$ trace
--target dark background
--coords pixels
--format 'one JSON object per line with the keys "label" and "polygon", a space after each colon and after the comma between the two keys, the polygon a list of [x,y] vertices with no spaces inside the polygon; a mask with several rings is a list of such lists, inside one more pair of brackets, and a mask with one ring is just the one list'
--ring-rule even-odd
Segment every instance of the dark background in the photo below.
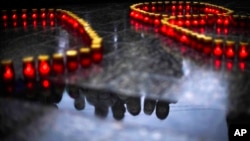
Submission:
{"label": "dark background", "polygon": [[[124,2],[129,3],[144,2],[148,1],[146,2],[153,1],[151,0],[1,0],[0,3],[0,8],[3,9],[23,8],[48,8],[55,7],[63,5],[73,5],[92,4],[111,3],[113,2],[120,3]],[[195,0],[197,1],[201,1],[208,2],[221,5],[226,6],[229,8],[236,9],[234,10],[250,11],[250,1],[244,0],[237,1],[229,0]],[[153,0],[154,1],[161,1],[161,0]],[[162,1],[164,1],[166,0],[162,0]],[[193,0],[188,0],[191,1]],[[179,0],[175,0],[177,1]],[[184,1],[186,0],[182,0]]]}

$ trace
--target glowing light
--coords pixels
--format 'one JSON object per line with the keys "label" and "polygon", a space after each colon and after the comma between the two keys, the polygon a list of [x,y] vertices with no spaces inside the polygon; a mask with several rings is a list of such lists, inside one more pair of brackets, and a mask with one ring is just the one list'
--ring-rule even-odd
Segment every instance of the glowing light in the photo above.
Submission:
{"label": "glowing light", "polygon": [[23,60],[23,75],[25,78],[26,79],[35,79],[36,75],[34,61],[33,57],[25,57]]}
{"label": "glowing light", "polygon": [[17,19],[17,15],[15,14],[13,14],[12,17],[13,20],[16,20]]}
{"label": "glowing light", "polygon": [[97,52],[99,51],[95,52],[92,54],[92,59],[94,63],[100,63],[102,61],[102,57],[103,57],[101,52]]}
{"label": "glowing light", "polygon": [[2,18],[5,22],[8,18],[7,15],[3,15]]}
{"label": "glowing light", "polygon": [[42,84],[43,88],[49,88],[50,86],[50,81],[46,79],[44,80],[42,80]]}
{"label": "glowing light", "polygon": [[54,14],[55,13],[50,13],[49,15],[50,19],[53,19],[55,17]]}
{"label": "glowing light", "polygon": [[27,14],[25,13],[22,14],[22,19],[27,19]]}
{"label": "glowing light", "polygon": [[32,17],[33,20],[37,19],[37,15],[38,14],[34,13],[33,12]]}
{"label": "glowing light", "polygon": [[13,62],[10,60],[5,60],[1,61],[1,72],[0,70],[1,74],[1,79],[3,79],[5,81],[10,81],[14,80],[15,75],[14,73]]}
{"label": "glowing light", "polygon": [[248,45],[248,43],[242,42],[240,42],[239,51],[239,59],[244,59],[248,58],[249,54],[247,49]]}
{"label": "glowing light", "polygon": [[240,62],[239,65],[240,70],[243,71],[244,71],[246,67],[246,63],[244,62]]}
{"label": "glowing light", "polygon": [[45,76],[49,75],[50,71],[50,66],[48,62],[46,61],[41,61],[39,65],[39,71],[40,75]]}
{"label": "glowing light", "polygon": [[227,68],[230,72],[232,70],[233,66],[233,62],[231,61],[227,61]]}
{"label": "glowing light", "polygon": [[215,56],[219,57],[222,56],[223,52],[220,46],[217,46],[215,47],[213,52]]}
{"label": "glowing light", "polygon": [[66,63],[68,71],[71,72],[76,71],[78,68],[77,55],[77,51],[75,50],[68,50],[66,53],[67,59],[67,63]]}
{"label": "glowing light", "polygon": [[35,69],[33,65],[29,63],[27,63],[24,68],[23,73],[24,77],[29,78],[35,78]]}
{"label": "glowing light", "polygon": [[57,53],[53,55],[53,61],[52,68],[54,73],[57,74],[63,74],[64,72],[64,67],[63,54],[59,54]]}
{"label": "glowing light", "polygon": [[46,18],[46,13],[44,11],[41,15],[41,18],[44,19]]}
{"label": "glowing light", "polygon": [[42,22],[42,26],[45,27],[46,25],[46,20],[43,20]]}

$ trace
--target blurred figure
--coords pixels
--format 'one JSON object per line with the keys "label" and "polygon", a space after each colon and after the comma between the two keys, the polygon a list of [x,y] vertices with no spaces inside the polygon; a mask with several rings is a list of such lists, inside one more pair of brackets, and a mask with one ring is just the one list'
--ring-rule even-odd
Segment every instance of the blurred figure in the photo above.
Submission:
{"label": "blurred figure", "polygon": [[128,97],[128,98],[126,102],[127,107],[128,111],[131,115],[135,116],[139,114],[141,110],[141,104],[140,97]]}
{"label": "blurred figure", "polygon": [[159,119],[163,120],[166,119],[167,115],[168,117],[169,111],[169,102],[159,100],[156,105],[156,115]]}
{"label": "blurred figure", "polygon": [[89,103],[90,104],[94,106],[95,108],[95,112],[94,110],[95,115],[101,118],[106,118],[108,114],[109,110],[109,107],[114,104],[114,98],[112,94],[108,92],[96,90],[86,90],[86,99]]}
{"label": "blurred figure", "polygon": [[124,101],[118,98],[116,102],[112,105],[111,110],[112,108],[113,117],[117,120],[122,120],[124,117],[126,110],[125,106],[124,103],[125,105]]}
{"label": "blurred figure", "polygon": [[84,93],[82,89],[79,89],[79,94],[75,99],[74,103],[74,107],[78,110],[84,110],[85,106],[85,98]]}
{"label": "blurred figure", "polygon": [[151,115],[153,112],[155,108],[156,102],[157,101],[149,98],[145,98],[144,103],[144,113],[147,115]]}

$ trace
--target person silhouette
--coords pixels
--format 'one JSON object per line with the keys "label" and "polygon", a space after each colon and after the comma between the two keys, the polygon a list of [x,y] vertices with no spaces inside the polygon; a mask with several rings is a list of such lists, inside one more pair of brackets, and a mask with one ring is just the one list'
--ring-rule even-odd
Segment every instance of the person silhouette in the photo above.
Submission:
{"label": "person silhouette", "polygon": [[156,105],[156,116],[160,119],[162,120],[166,119],[169,113],[169,102],[161,100],[159,100]]}

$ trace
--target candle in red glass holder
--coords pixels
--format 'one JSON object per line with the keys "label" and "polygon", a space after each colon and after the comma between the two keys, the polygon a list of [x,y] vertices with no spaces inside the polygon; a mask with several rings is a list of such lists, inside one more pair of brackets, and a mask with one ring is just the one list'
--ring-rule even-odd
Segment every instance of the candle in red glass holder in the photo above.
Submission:
{"label": "candle in red glass holder", "polygon": [[216,27],[223,27],[224,18],[222,14],[217,14]]}
{"label": "candle in red glass holder", "polygon": [[190,3],[191,2],[187,1],[185,3],[185,14],[188,15],[190,14],[191,6],[190,8]]}
{"label": "candle in red glass holder", "polygon": [[93,40],[91,46],[91,51],[92,61],[95,63],[99,63],[101,62],[103,57],[102,48],[102,38],[96,38],[94,39]]}
{"label": "candle in red glass holder", "polygon": [[147,2],[146,1],[143,5],[143,10],[145,11],[149,11],[149,3]]}
{"label": "candle in red glass holder", "polygon": [[147,24],[151,23],[149,22],[150,20],[149,14],[147,13],[146,13],[145,12],[143,22]]}
{"label": "candle in red glass holder", "polygon": [[185,15],[185,27],[190,27],[191,25],[191,15]]}
{"label": "candle in red glass holder", "polygon": [[17,10],[12,10],[12,20],[17,20],[18,16],[17,18]]}
{"label": "candle in red glass holder", "polygon": [[154,24],[155,26],[159,26],[161,24],[160,20],[161,20],[160,14],[155,14],[154,17]]}
{"label": "candle in red glass holder", "polygon": [[22,9],[22,15],[21,16],[22,20],[26,20],[27,18],[27,9]]}
{"label": "candle in red glass holder", "polygon": [[215,39],[214,42],[213,55],[216,57],[222,57],[223,53],[223,40],[221,39]]}
{"label": "candle in red glass holder", "polygon": [[40,18],[42,19],[46,19],[46,9],[42,8],[41,10],[40,8]]}
{"label": "candle in red glass holder", "polygon": [[63,54],[59,53],[55,53],[54,55],[53,53],[53,60],[51,61],[53,61],[52,65],[52,69],[55,75],[56,74],[64,74],[65,70],[64,65],[64,59]]}
{"label": "candle in red glass holder", "polygon": [[1,62],[1,69],[0,67],[1,71],[0,69],[1,75],[1,80],[3,80],[5,82],[11,82],[15,79],[15,75],[14,68],[12,60],[4,60],[2,61]]}
{"label": "candle in red glass holder", "polygon": [[163,12],[163,3],[160,1],[158,1],[156,5],[157,5],[157,12]]}
{"label": "candle in red glass holder", "polygon": [[216,21],[216,18],[214,14],[207,14],[206,19],[208,27],[209,26],[213,26]]}
{"label": "candle in red glass holder", "polygon": [[49,56],[47,55],[39,55],[38,58],[38,70],[40,77],[48,77],[50,74],[51,70]]}
{"label": "candle in red glass holder", "polygon": [[206,25],[206,15],[204,14],[200,14],[199,17],[199,25],[203,27]]}
{"label": "candle in red glass holder", "polygon": [[156,10],[156,2],[151,2],[151,6],[149,7],[151,7],[151,11],[154,12],[156,12],[157,8]]}
{"label": "candle in red glass holder", "polygon": [[32,15],[31,16],[33,20],[36,20],[38,16],[38,14],[37,9],[32,9]]}
{"label": "candle in red glass holder", "polygon": [[191,22],[193,27],[195,27],[199,26],[199,16],[197,15],[192,15]]}
{"label": "candle in red glass holder", "polygon": [[23,63],[23,75],[25,79],[30,80],[34,80],[36,79],[36,75],[35,62],[33,57],[26,57],[22,59]]}
{"label": "candle in red glass holder", "polygon": [[230,25],[229,18],[230,20],[230,16],[228,15],[223,15],[223,24],[225,28],[229,26]]}
{"label": "candle in red glass holder", "polygon": [[245,15],[241,15],[240,18],[239,22],[239,26],[242,28],[246,27],[247,23],[247,16]]}
{"label": "candle in red glass holder", "polygon": [[204,54],[208,55],[209,57],[211,55],[212,49],[212,37],[210,36],[204,36],[203,41],[204,45],[203,46],[203,50]]}
{"label": "candle in red glass holder", "polygon": [[196,50],[199,51],[203,51],[204,43],[204,41],[205,35],[201,34],[197,34],[196,37],[196,42],[197,40],[196,45]]}
{"label": "candle in red glass holder", "polygon": [[133,10],[131,10],[130,13],[130,17],[134,18],[135,17],[135,13],[137,13]]}
{"label": "candle in red glass holder", "polygon": [[235,42],[231,40],[227,40],[226,43],[225,52],[225,56],[230,59],[233,59],[235,56]]}
{"label": "candle in red glass holder", "polygon": [[193,2],[192,5],[192,10],[193,14],[199,14],[199,6],[200,6],[199,2]]}
{"label": "candle in red glass holder", "polygon": [[50,20],[54,20],[55,16],[54,9],[48,9],[48,16]]}
{"label": "candle in red glass holder", "polygon": [[70,50],[66,51],[66,65],[68,72],[73,72],[77,70],[78,68],[78,64],[79,66],[78,61],[78,55],[76,50]]}
{"label": "candle in red glass holder", "polygon": [[3,21],[7,21],[8,17],[7,15],[7,11],[6,10],[2,10],[2,19]]}
{"label": "candle in red glass holder", "polygon": [[171,11],[175,13],[176,13],[177,7],[177,2],[176,1],[172,1],[171,4]]}
{"label": "candle in red glass holder", "polygon": [[82,47],[82,49],[81,47],[79,51],[80,53],[80,61],[81,67],[86,68],[86,67],[90,67],[91,63],[91,52],[90,48],[86,47]]}
{"label": "candle in red glass holder", "polygon": [[239,45],[238,54],[238,58],[242,60],[244,60],[248,58],[249,54],[249,49],[248,48],[249,44],[246,42],[240,42]]}
{"label": "candle in red glass holder", "polygon": [[184,24],[184,17],[180,15],[178,15],[177,18],[177,22],[176,22],[178,26],[182,27]]}

